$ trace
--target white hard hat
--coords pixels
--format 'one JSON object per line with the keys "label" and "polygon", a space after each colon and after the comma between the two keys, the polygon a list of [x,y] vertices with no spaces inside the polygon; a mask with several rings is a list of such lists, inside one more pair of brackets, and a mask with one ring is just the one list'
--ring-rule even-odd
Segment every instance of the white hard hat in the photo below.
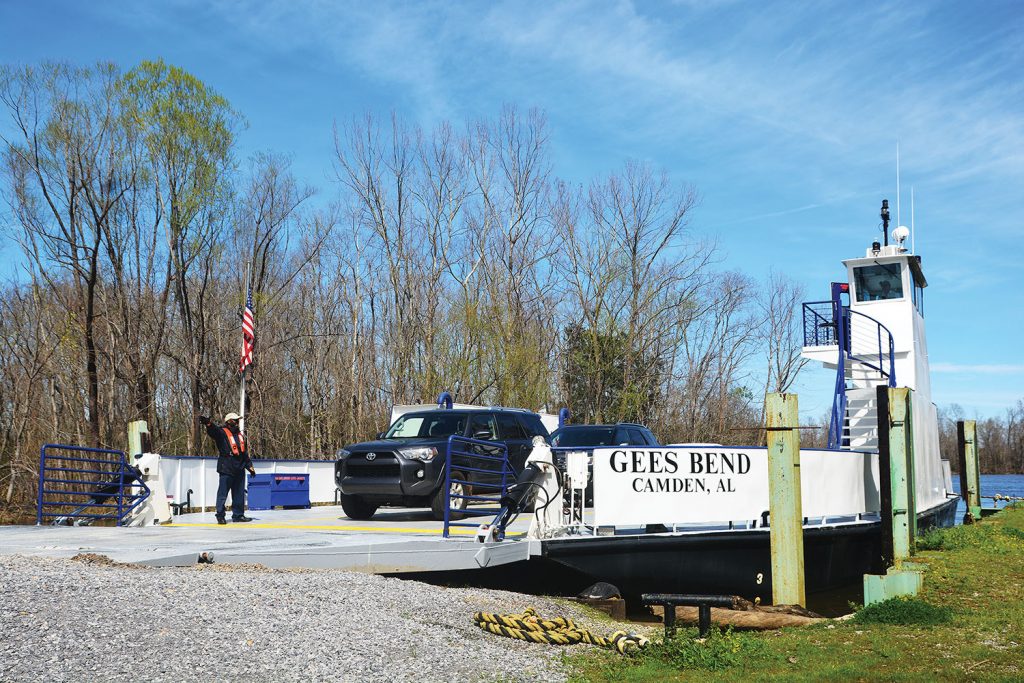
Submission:
{"label": "white hard hat", "polygon": [[226,414],[223,421],[228,422],[233,420],[237,421],[240,420],[240,417],[237,413],[231,412]]}

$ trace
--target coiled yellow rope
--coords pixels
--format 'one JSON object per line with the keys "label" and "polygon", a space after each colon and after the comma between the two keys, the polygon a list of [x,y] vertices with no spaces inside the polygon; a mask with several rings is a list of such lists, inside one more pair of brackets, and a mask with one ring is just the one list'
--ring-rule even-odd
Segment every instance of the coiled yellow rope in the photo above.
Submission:
{"label": "coiled yellow rope", "polygon": [[576,624],[570,619],[563,617],[548,619],[541,618],[531,606],[521,614],[504,615],[485,612],[475,612],[474,622],[481,628],[491,633],[529,642],[562,645],[568,645],[582,642],[617,651],[621,654],[629,654],[646,647],[649,641],[644,637],[623,631],[616,631],[606,637],[594,634]]}

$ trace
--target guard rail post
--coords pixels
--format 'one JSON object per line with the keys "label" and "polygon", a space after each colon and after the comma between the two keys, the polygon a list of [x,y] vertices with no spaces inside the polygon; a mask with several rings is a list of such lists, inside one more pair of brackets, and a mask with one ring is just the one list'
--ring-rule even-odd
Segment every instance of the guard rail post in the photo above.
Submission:
{"label": "guard rail post", "polygon": [[796,604],[806,606],[799,443],[798,426],[798,398],[796,394],[768,393],[766,397],[766,409],[768,457],[772,596],[774,604]]}
{"label": "guard rail post", "polygon": [[881,558],[884,574],[864,576],[864,604],[869,605],[899,596],[916,595],[923,584],[923,575],[909,560],[913,552],[916,515],[913,487],[914,451],[912,425],[912,391],[908,388],[894,388],[880,386],[876,388],[879,440],[880,508],[882,540]]}
{"label": "guard rail post", "polygon": [[957,422],[957,436],[961,494],[965,502],[967,510],[964,519],[965,524],[974,523],[982,518],[980,492],[980,470],[976,445],[976,420],[962,420]]}

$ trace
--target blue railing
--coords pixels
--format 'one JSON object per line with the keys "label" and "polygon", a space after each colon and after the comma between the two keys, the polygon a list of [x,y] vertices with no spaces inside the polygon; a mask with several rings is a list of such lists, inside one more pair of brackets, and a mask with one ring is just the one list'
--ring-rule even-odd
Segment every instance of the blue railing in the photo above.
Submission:
{"label": "blue railing", "polygon": [[814,302],[804,305],[805,323],[805,345],[809,345],[806,340],[808,307],[823,303],[840,309],[841,324],[833,326],[838,334],[834,343],[839,347],[834,398],[830,419],[828,447],[834,449],[850,447],[849,435],[844,428],[847,406],[846,368],[849,363],[855,362],[878,373],[878,379],[883,380],[891,387],[895,387],[894,341],[891,332],[882,324],[873,318],[832,302]]}
{"label": "blue railing", "polygon": [[150,494],[150,490],[142,480],[139,471],[128,463],[123,451],[54,444],[48,444],[41,447],[37,507],[37,524],[43,524],[45,520],[62,521],[89,520],[111,520],[120,527],[129,516]]}
{"label": "blue railing", "polygon": [[877,372],[880,379],[887,379],[889,387],[895,387],[894,350],[894,341],[891,333],[884,325],[873,318],[852,310],[844,308],[844,327],[846,331],[846,341],[844,347],[851,359]]}
{"label": "blue railing", "polygon": [[834,391],[834,399],[831,411],[828,442],[828,449],[838,449],[849,446],[848,434],[844,433],[845,416],[847,405],[845,378],[845,353],[838,353],[838,359],[836,381]]}
{"label": "blue railing", "polygon": [[838,341],[838,332],[836,303],[832,301],[803,302],[803,326],[804,346],[821,346],[836,345]]}
{"label": "blue railing", "polygon": [[[453,517],[494,517],[501,509],[501,500],[511,484],[515,483],[517,476],[508,459],[506,446],[499,442],[478,440],[459,436],[450,436],[446,453],[444,487],[449,493],[444,510],[444,520],[443,537],[449,537],[450,527],[456,526],[469,527],[478,527],[480,523],[455,521]],[[460,484],[453,492],[453,483]]]}

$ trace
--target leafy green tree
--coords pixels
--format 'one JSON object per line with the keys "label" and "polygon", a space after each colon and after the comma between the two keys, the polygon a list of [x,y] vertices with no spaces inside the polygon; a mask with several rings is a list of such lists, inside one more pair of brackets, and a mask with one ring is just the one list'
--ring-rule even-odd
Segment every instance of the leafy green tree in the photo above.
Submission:
{"label": "leafy green tree", "polygon": [[[155,201],[160,209],[171,260],[174,297],[181,326],[181,343],[175,357],[190,377],[188,450],[192,452],[199,435],[194,416],[200,414],[204,396],[212,395],[205,383],[212,381],[205,369],[209,362],[210,335],[215,325],[209,315],[211,297],[219,294],[210,286],[224,253],[225,233],[228,221],[235,132],[244,122],[227,100],[184,69],[159,61],[144,61],[122,77],[124,118],[146,148]],[[241,266],[228,260],[227,267]]]}
{"label": "leafy green tree", "polygon": [[[632,343],[628,335],[619,329],[606,332],[596,331],[575,323],[566,329],[565,338],[562,377],[568,400],[577,422],[615,422],[624,421],[649,422],[655,413],[661,384],[664,379],[664,363],[657,358],[643,355]],[[627,364],[630,358],[640,358],[627,376]]]}

